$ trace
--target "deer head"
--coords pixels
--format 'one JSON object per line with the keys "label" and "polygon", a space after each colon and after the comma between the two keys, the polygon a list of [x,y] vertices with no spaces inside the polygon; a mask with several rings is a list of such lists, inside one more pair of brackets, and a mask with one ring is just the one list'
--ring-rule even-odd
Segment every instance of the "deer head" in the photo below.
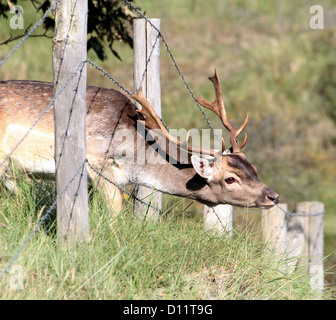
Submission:
{"label": "deer head", "polygon": [[[215,71],[215,75],[209,78],[213,83],[215,90],[216,97],[214,101],[210,102],[204,99],[202,95],[196,100],[200,105],[214,112],[221,120],[224,126],[230,133],[230,137],[231,149],[225,150],[225,142],[222,138],[222,146],[220,150],[207,150],[192,147],[188,145],[189,132],[187,135],[185,141],[181,141],[170,134],[161,121],[151,106],[147,99],[143,96],[141,88],[136,95],[130,96],[142,105],[142,110],[136,110],[145,117],[145,124],[147,129],[159,129],[166,139],[192,154],[190,158],[193,168],[199,177],[201,177],[208,188],[197,190],[201,202],[211,205],[224,204],[231,204],[237,206],[259,207],[264,208],[272,207],[279,202],[279,198],[278,194],[269,188],[259,180],[256,168],[251,163],[247,161],[246,157],[241,150],[246,145],[247,139],[246,132],[243,141],[239,144],[236,137],[244,130],[248,121],[248,114],[241,126],[236,128],[228,121],[222,96],[221,86],[217,71]],[[207,158],[199,156],[193,153],[207,155]]]}

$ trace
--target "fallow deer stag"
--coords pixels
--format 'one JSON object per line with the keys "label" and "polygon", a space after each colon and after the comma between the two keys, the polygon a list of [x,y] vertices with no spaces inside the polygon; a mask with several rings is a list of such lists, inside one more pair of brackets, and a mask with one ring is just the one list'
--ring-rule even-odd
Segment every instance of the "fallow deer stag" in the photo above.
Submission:
{"label": "fallow deer stag", "polygon": [[[234,128],[227,118],[222,97],[220,81],[216,71],[214,76],[209,78],[213,83],[216,95],[215,101],[209,103],[201,96],[197,99],[199,104],[215,112],[230,132],[231,149],[226,150],[223,138],[220,151],[199,149],[188,146],[188,138],[183,142],[170,135],[140,90],[137,94],[130,96],[143,106],[139,111],[129,98],[116,90],[89,86],[87,88],[87,159],[92,167],[88,167],[89,178],[96,181],[103,188],[107,202],[118,211],[121,205],[121,193],[116,185],[138,184],[170,194],[197,200],[209,206],[221,204],[266,208],[271,207],[279,202],[278,194],[262,183],[259,179],[255,167],[247,161],[241,150],[246,143],[246,134],[242,143],[238,144],[236,138],[244,129],[247,123],[248,116],[239,128]],[[0,81],[0,165],[0,177],[7,177],[5,162],[12,161],[16,167],[36,176],[50,177],[55,173],[54,152],[54,134],[53,109],[49,110],[31,130],[25,139],[17,145],[51,100],[53,96],[53,87],[51,83],[32,81],[13,81]],[[137,156],[135,145],[144,144],[146,150],[154,146],[144,136],[138,134],[137,120],[145,121],[146,129],[160,129],[166,140],[160,164],[151,164],[146,158],[144,163],[128,159],[118,147],[123,143],[125,148],[134,150],[133,155]],[[167,143],[174,143],[181,152],[187,153],[187,163],[177,162],[173,164],[168,161]],[[117,132],[124,129],[133,133],[134,141],[128,142],[117,138]],[[101,172],[104,176],[113,181],[115,185],[105,181],[96,173]],[[205,158],[194,154],[209,155]],[[15,152],[10,153],[15,146]]]}

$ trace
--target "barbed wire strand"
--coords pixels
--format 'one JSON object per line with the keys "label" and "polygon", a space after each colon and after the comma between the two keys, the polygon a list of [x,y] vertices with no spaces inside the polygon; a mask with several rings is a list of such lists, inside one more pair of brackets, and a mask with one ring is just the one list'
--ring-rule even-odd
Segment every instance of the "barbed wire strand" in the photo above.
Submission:
{"label": "barbed wire strand", "polygon": [[[277,204],[274,206],[284,213],[284,220],[280,227],[278,234],[276,237],[277,242],[280,238],[280,236],[284,228],[287,227],[287,223],[286,218],[288,217],[292,218],[299,217],[308,218],[310,217],[323,215],[325,214],[324,210],[323,212],[311,213],[307,213],[291,212],[287,211]],[[269,213],[266,214],[270,214],[270,211]]]}
{"label": "barbed wire strand", "polygon": [[44,110],[24,135],[7,155],[4,160],[0,163],[0,168],[6,163],[14,152],[26,138],[32,130],[38,123],[42,118],[50,109],[53,105],[53,104],[58,97],[69,83],[79,71],[82,67],[82,65],[86,63],[86,61],[82,61],[77,67],[75,70],[64,83],[60,90],[55,94],[53,98]]}
{"label": "barbed wire strand", "polygon": [[[96,173],[108,182],[110,183],[119,189],[119,190],[135,200],[158,211],[159,211],[160,215],[163,215],[163,211],[147,202],[143,201],[143,199],[140,199],[133,194],[129,192],[128,192],[121,187],[110,179],[105,176],[102,172],[98,170],[88,161],[88,166]],[[147,195],[144,199],[148,197]]]}
{"label": "barbed wire strand", "polygon": [[282,211],[286,216],[291,217],[306,217],[317,216],[324,215],[325,213],[325,211],[313,213],[305,213],[293,212],[289,212],[285,210],[278,205],[275,206]]}
{"label": "barbed wire strand", "polygon": [[[117,86],[122,90],[128,95],[132,95],[132,92],[131,92],[124,86],[118,81],[108,73],[96,64],[90,60],[88,59],[85,61],[88,63],[103,74],[104,76],[110,80]],[[168,131],[168,128],[163,119],[159,117],[159,118],[164,126]]]}
{"label": "barbed wire strand", "polygon": [[126,94],[131,95],[132,95],[132,92],[131,92],[119,82],[107,72],[100,67],[89,59],[88,59],[85,61],[102,73],[105,77],[109,79],[117,86],[125,92]]}
{"label": "barbed wire strand", "polygon": [[55,207],[58,201],[62,198],[64,194],[75,179],[80,172],[81,172],[87,161],[86,159],[85,159],[68,183],[62,191],[58,196],[44,216],[41,217],[37,225],[36,226],[24,241],[20,247],[13,256],[8,264],[0,275],[0,282],[3,277],[9,270],[20,254],[26,246],[27,244],[35,234],[41,226],[47,219],[48,218]]}
{"label": "barbed wire strand", "polygon": [[30,36],[43,22],[50,13],[55,7],[60,0],[55,0],[53,3],[40,19],[20,41],[13,49],[0,63],[0,69],[10,58],[23,44]]}
{"label": "barbed wire strand", "polygon": [[[12,258],[10,262],[4,270],[0,276],[0,281],[5,274],[6,274],[27,244],[47,218],[55,207],[57,203],[63,196],[65,192],[78,174],[84,166],[87,161],[86,159],[75,173],[61,193],[56,197],[56,199],[45,215],[41,218],[39,222],[32,232],[31,232],[18,250]],[[77,73],[80,72],[80,80],[83,68],[87,61],[82,61],[75,70],[64,83],[60,90],[53,96],[53,98],[41,114],[36,120],[26,133],[1,163],[0,167],[3,166],[13,153],[25,139],[41,119],[50,109],[53,104],[62,92],[68,85]],[[26,35],[25,39],[23,39],[19,45],[15,47],[13,51],[2,62],[1,66],[8,60],[23,43],[23,42],[27,40],[30,35],[42,22],[48,14],[46,13],[34,27],[35,27],[30,33]],[[69,32],[71,28],[73,17],[73,13],[77,4],[77,0],[76,0],[75,5],[72,11],[70,23],[68,31],[66,37],[66,45],[68,41],[69,37]],[[58,82],[59,74],[60,74],[65,52],[65,47],[64,45],[62,56],[60,61],[59,70],[56,81],[56,85]],[[79,81],[78,79],[72,104],[73,105],[78,89]],[[58,0],[53,3],[52,7],[49,8],[49,13],[53,7],[57,4]],[[71,115],[71,111],[70,113],[68,123],[69,126]],[[65,141],[63,141],[63,146]],[[76,201],[76,198],[73,200]]]}
{"label": "barbed wire strand", "polygon": [[[126,93],[131,94],[131,92],[129,91],[116,80],[112,77],[105,71],[89,60],[86,60],[79,64],[76,69],[64,83],[62,87],[53,98],[41,114],[36,120],[26,133],[19,141],[16,145],[1,163],[0,167],[4,165],[14,152],[25,139],[41,119],[50,109],[53,104],[58,97],[65,88],[78,72],[81,72],[86,62],[93,66],[106,76],[126,92]],[[40,220],[36,228],[32,231],[12,258],[10,262],[3,272],[0,276],[0,280],[7,272],[11,267],[29,241],[44,222],[47,219],[59,200],[63,195],[71,183],[78,174],[79,170],[78,170],[69,183],[59,196],[57,197],[55,201],[47,212]],[[159,211],[162,216],[162,211],[149,203],[148,203],[128,192],[119,187],[106,177],[104,179],[113,184],[129,196],[147,206],[147,212],[149,207],[151,207]],[[157,37],[156,41],[152,47],[151,52],[152,53],[155,45],[159,37]],[[96,170],[90,165],[90,167],[94,170],[101,176],[104,176]],[[146,63],[146,66],[149,62],[152,54],[151,53]],[[144,80],[146,69],[142,77],[142,81]],[[60,65],[61,69],[62,60],[61,58]],[[62,59],[65,51],[63,48],[63,52]],[[77,91],[76,89],[74,97],[76,96]],[[77,89],[78,87],[79,80],[77,83]],[[11,53],[14,54],[16,50]],[[70,113],[69,118],[72,117]],[[69,33],[70,26],[68,31]]]}
{"label": "barbed wire strand", "polygon": [[[14,255],[8,264],[0,275],[0,282],[3,277],[6,274],[25,247],[30,240],[45,221],[49,216],[55,207],[57,203],[63,196],[66,191],[76,177],[82,170],[87,160],[85,160],[69,181],[69,182],[58,196],[45,215],[41,218],[36,226],[33,230],[28,236]],[[82,61],[75,70],[63,84],[63,85],[53,97],[53,98],[40,115],[35,121],[22,138],[18,142],[6,157],[0,164],[0,168],[5,164],[14,152],[26,138],[32,130],[38,123],[42,118],[50,109],[53,105],[53,104],[62,92],[78,72],[82,73],[82,70],[87,61]],[[0,67],[5,64],[8,60],[20,47],[29,37],[44,20],[53,9],[60,0],[56,0],[50,7],[42,17],[19,43],[6,57],[0,64]],[[59,71],[57,77],[56,83],[58,82],[58,78],[61,71],[61,67],[64,59],[65,46],[64,45],[62,56],[59,67]],[[66,44],[68,41],[70,28],[71,28],[73,17],[73,13],[72,11],[71,18],[69,28],[66,37]],[[76,95],[78,90],[75,90],[74,98]],[[77,87],[78,89],[79,80],[77,83]],[[75,7],[78,1],[76,0]],[[76,9],[73,7],[73,11]],[[70,112],[69,119],[71,116]],[[76,201],[76,198],[73,199]]]}
{"label": "barbed wire strand", "polygon": [[60,161],[63,154],[65,143],[65,141],[68,136],[69,129],[71,118],[72,120],[72,115],[75,101],[82,76],[83,69],[86,64],[86,63],[87,62],[83,63],[79,71],[79,76],[76,85],[75,89],[73,91],[74,93],[70,108],[69,112],[68,119],[64,135],[63,136],[63,140],[61,144],[62,146],[60,151],[58,155],[56,155],[56,160],[58,157],[58,163],[56,168],[56,172],[61,162],[62,161]]}
{"label": "barbed wire strand", "polygon": [[135,89],[136,92],[133,92],[136,94],[137,92],[141,87],[144,81],[146,74],[147,74],[148,66],[151,60],[152,55],[154,51],[155,47],[157,43],[160,38],[160,34],[158,33],[156,38],[152,46],[146,62],[145,69],[142,74],[140,83],[138,88]]}
{"label": "barbed wire strand", "polygon": [[[69,182],[56,199],[45,215],[41,218],[36,226],[16,252],[9,263],[0,275],[0,281],[5,274],[6,274],[27,244],[41,226],[49,216],[59,200],[64,194],[86,163],[90,166],[90,168],[107,181],[112,184],[124,193],[136,200],[144,204],[157,210],[162,214],[161,210],[126,191],[93,167],[86,159],[81,165]],[[136,7],[128,1],[124,0],[124,2],[132,8],[154,28],[158,33],[156,40],[151,49],[150,54],[146,63],[146,68],[142,76],[141,83],[144,81],[145,76],[153,51],[158,39],[161,38],[172,61],[177,71],[189,93],[196,104],[203,117],[207,122],[214,136],[218,138],[212,125],[196,99],[192,91],[179,67],[175,58],[165,38],[159,29],[154,26],[152,22]],[[62,87],[53,98],[41,114],[3,161],[1,162],[0,167],[2,167],[18,147],[25,139],[31,131],[50,108],[61,93],[78,72],[82,70],[83,66],[88,63],[100,71],[103,75],[111,80],[120,88],[129,95],[132,93],[124,87],[104,70],[91,61],[87,60],[81,62],[74,71],[64,83]],[[36,24],[32,28],[21,40],[14,48],[0,63],[1,68],[40,25],[55,7],[59,0],[55,0],[49,8]],[[326,212],[322,212],[307,214],[303,214],[292,212],[287,212],[279,206],[277,206],[280,210],[284,212],[286,216],[295,217],[305,217],[322,215]],[[214,209],[212,208],[223,228],[225,227]],[[69,32],[72,22],[73,14],[72,12],[69,28],[67,35],[68,40]],[[65,49],[63,52],[60,64],[61,69],[62,61]]]}
{"label": "barbed wire strand", "polygon": [[[279,241],[281,237],[281,234],[284,228],[288,228],[287,217],[294,218],[298,217],[307,218],[313,217],[320,216],[325,214],[325,211],[318,212],[314,213],[308,213],[290,212],[277,205],[274,206],[284,213],[284,219],[281,224],[280,228],[278,231],[275,242]],[[310,248],[314,251],[316,249],[321,232],[323,232],[323,219],[320,220],[320,225],[318,229],[318,233],[315,237],[315,242],[311,244]],[[296,220],[294,221],[299,224],[302,229],[298,232],[303,234],[306,239],[307,236],[300,221]],[[294,258],[292,257],[288,258],[285,258],[284,261],[287,261]],[[311,258],[312,257],[310,253],[309,254],[309,262]]]}
{"label": "barbed wire strand", "polygon": [[148,22],[151,26],[153,28],[158,32],[158,35],[161,39],[175,67],[175,68],[179,75],[181,79],[195,103],[197,107],[206,121],[212,133],[221,144],[221,138],[216,135],[215,130],[202,108],[197,101],[197,100],[193,92],[180,69],[174,55],[173,54],[165,38],[161,32],[150,20],[150,19],[141,12],[138,7],[137,7],[133,4],[127,0],[123,0],[126,4],[136,12],[140,16]]}
{"label": "barbed wire strand", "polygon": [[63,48],[59,66],[57,76],[55,82],[55,88],[57,88],[59,77],[63,63],[64,59],[65,51],[66,47],[68,44],[69,40],[69,36],[73,21],[74,14],[77,4],[78,0],[76,0],[70,16],[69,27],[66,35],[65,42]]}

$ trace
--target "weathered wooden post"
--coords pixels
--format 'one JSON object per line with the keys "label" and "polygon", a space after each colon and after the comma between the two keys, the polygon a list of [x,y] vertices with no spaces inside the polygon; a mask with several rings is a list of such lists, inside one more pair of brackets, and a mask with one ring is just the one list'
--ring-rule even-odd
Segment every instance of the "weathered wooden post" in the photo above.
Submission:
{"label": "weathered wooden post", "polygon": [[[145,96],[151,104],[158,115],[161,119],[161,98],[160,75],[160,42],[158,36],[158,30],[160,30],[160,19],[150,19],[151,23],[158,29],[156,30],[150,23],[143,19],[134,19],[134,89],[135,93],[142,85],[142,89]],[[160,218],[159,211],[162,207],[162,193],[142,186],[137,186],[136,197],[151,204],[153,207],[148,207],[142,203],[138,202],[135,203],[135,213],[140,217],[145,217],[150,220],[157,220]],[[142,107],[138,104],[137,104],[138,108]],[[153,209],[155,206],[158,210]]]}
{"label": "weathered wooden post", "polygon": [[282,269],[290,274],[294,271],[302,253],[303,243],[303,230],[300,221],[297,221],[295,216],[287,220],[287,204],[283,203],[270,209],[262,210],[262,233],[268,249],[272,252],[281,257],[284,264]]}
{"label": "weathered wooden post", "polygon": [[294,212],[290,216],[287,222],[287,242],[286,251],[287,273],[289,274],[293,272],[297,266],[302,254],[304,246],[304,230],[300,220],[296,216]]}
{"label": "weathered wooden post", "polygon": [[311,288],[317,291],[318,295],[322,293],[324,286],[323,250],[324,245],[323,238],[323,226],[324,204],[320,202],[301,202],[296,205],[296,219],[300,222],[303,227],[304,233],[304,246],[300,265],[307,270],[310,277],[310,282]]}
{"label": "weathered wooden post", "polygon": [[262,224],[263,236],[267,243],[269,249],[277,254],[280,254],[285,259],[287,264],[283,266],[287,273],[293,272],[298,262],[301,268],[306,271],[310,278],[310,287],[317,292],[316,298],[319,298],[323,292],[324,284],[323,251],[323,226],[324,204],[320,202],[300,202],[297,205],[294,213],[289,213],[290,219],[287,225],[286,213],[287,211],[287,204],[280,204],[270,209],[262,210]]}
{"label": "weathered wooden post", "polygon": [[[64,189],[86,159],[86,63],[83,63],[82,68],[63,90],[56,100],[54,105],[55,127],[55,150],[56,172],[56,189],[58,196]],[[55,33],[53,44],[53,63],[54,93],[60,90],[81,62],[86,61],[87,50],[86,46],[87,38],[87,0],[63,0],[56,5]],[[81,172],[74,180],[57,203],[57,228],[58,239],[69,244],[73,241],[80,241],[87,240],[89,235],[88,214],[87,171],[85,163]]]}
{"label": "weathered wooden post", "polygon": [[268,249],[278,255],[284,254],[285,252],[287,241],[287,225],[286,218],[287,204],[282,203],[269,209],[262,209],[262,218],[261,222],[262,230],[263,237],[267,245]]}
{"label": "weathered wooden post", "polygon": [[225,233],[231,236],[233,226],[232,225],[232,215],[233,207],[230,205],[218,205],[214,207],[209,207],[204,204],[204,211],[203,220],[205,229],[210,230],[221,233]]}

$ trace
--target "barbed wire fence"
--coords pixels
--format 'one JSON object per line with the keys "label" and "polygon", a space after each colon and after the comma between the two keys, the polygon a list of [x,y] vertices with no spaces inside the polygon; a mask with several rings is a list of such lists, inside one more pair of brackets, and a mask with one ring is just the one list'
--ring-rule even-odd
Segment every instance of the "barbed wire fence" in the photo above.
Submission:
{"label": "barbed wire fence", "polygon": [[[10,269],[28,243],[44,223],[48,219],[55,208],[58,202],[68,188],[81,173],[85,165],[89,166],[92,170],[107,182],[112,184],[121,191],[140,203],[157,210],[151,203],[137,197],[120,186],[104,175],[102,171],[95,168],[87,159],[79,165],[77,170],[73,176],[68,182],[63,190],[56,198],[50,207],[40,219],[35,227],[17,250],[8,264],[0,274],[0,281]],[[125,87],[105,70],[90,60],[88,59],[79,63],[75,70],[64,83],[62,87],[56,92],[51,100],[40,115],[31,126],[24,135],[6,156],[0,164],[0,168],[6,165],[15,151],[24,141],[34,128],[39,122],[53,106],[56,100],[62,92],[82,69],[85,65],[89,65],[99,71],[102,75],[110,80],[120,89],[128,95],[133,93]],[[199,111],[211,130],[212,134],[220,141],[215,132],[214,127],[197,101],[195,96],[192,90],[180,68],[174,55],[167,41],[159,29],[154,26],[148,17],[147,17],[132,3],[126,0],[122,0],[159,33],[154,45],[152,47],[146,64],[148,65],[150,61],[154,47],[159,40],[162,42],[170,58],[177,73],[181,79],[183,84],[190,95],[196,106]],[[55,0],[40,19],[0,63],[0,68],[12,57],[19,48],[23,45],[57,5],[60,0]],[[275,206],[284,214],[285,220],[289,217],[299,218],[300,217],[310,219],[310,217],[323,217],[324,210],[317,212],[310,213],[290,212],[279,206]],[[321,218],[319,232],[316,237],[320,238],[323,231],[323,221]],[[280,235],[284,228],[288,228],[282,223],[277,231]],[[226,227],[221,220],[217,215],[217,217],[222,229]],[[316,248],[318,242],[313,242],[313,252]],[[145,77],[146,69],[142,76],[141,84]],[[167,129],[167,127],[162,118],[161,121]],[[275,234],[275,238],[279,240],[279,235]],[[71,16],[70,27],[72,23],[72,14]],[[165,213],[160,210],[162,216]],[[268,211],[265,215],[271,214]],[[74,99],[76,94],[75,90]]]}
{"label": "barbed wire fence", "polygon": [[[50,216],[59,201],[77,177],[80,175],[80,181],[82,180],[83,172],[85,166],[87,162],[86,158],[78,167],[75,173],[66,184],[63,190],[60,191],[55,200],[47,211],[39,220],[35,228],[31,232],[13,256],[8,264],[4,269],[0,275],[0,280],[4,277],[21,253],[27,244],[45,222]],[[23,136],[6,156],[0,164],[1,169],[10,159],[13,154],[24,141],[40,121],[52,108],[57,99],[79,72],[80,76],[87,61],[81,61],[75,69],[75,70],[64,82],[61,88],[58,89],[54,94],[52,99],[44,109],[40,115]],[[0,63],[0,69],[15,53],[28,39],[32,34],[43,22],[59,2],[59,0],[55,0],[40,19],[30,30],[5,58]],[[73,102],[76,96],[79,83],[78,80],[76,88],[71,106],[73,106]],[[72,20],[73,14],[71,14],[71,18],[69,30],[72,24]],[[75,204],[76,198],[72,200]],[[61,56],[63,57],[64,53],[64,49]],[[63,61],[61,58],[61,65]]]}
{"label": "barbed wire fence", "polygon": [[[0,280],[4,277],[24,249],[27,244],[32,238],[47,219],[48,219],[55,208],[58,202],[75,179],[83,169],[86,164],[95,172],[105,179],[107,182],[112,184],[124,193],[147,206],[156,209],[150,202],[148,203],[141,199],[137,198],[134,194],[128,192],[107,177],[100,171],[99,171],[86,159],[79,167],[75,174],[69,181],[64,189],[60,193],[45,214],[41,217],[36,226],[24,241],[0,275]],[[81,72],[86,63],[95,68],[127,94],[129,95],[133,94],[117,80],[89,59],[85,61],[81,61],[75,70],[64,83],[62,87],[55,93],[52,99],[40,115],[23,136],[1,162],[0,167],[1,169],[10,160],[13,154],[25,140],[40,121],[53,107],[56,100],[77,74]],[[0,68],[12,57],[19,48],[23,45],[57,5],[60,0],[55,0],[49,8],[36,24],[33,26],[21,40],[0,63]],[[147,61],[147,66],[150,61],[153,50],[156,43],[162,35],[160,33],[151,49],[151,52]],[[73,13],[70,16],[70,24],[66,39],[68,39],[68,34],[72,25]],[[79,81],[78,80],[76,89],[73,96],[72,105],[76,95]],[[65,50],[63,50],[59,69],[62,64]],[[146,69],[142,76],[141,84],[143,82],[146,73]],[[74,203],[77,199],[73,199]],[[78,4],[76,0],[75,5]],[[162,119],[163,124],[166,126],[165,124]],[[163,214],[162,210],[160,213]]]}
{"label": "barbed wire fence", "polygon": [[321,298],[323,293],[324,285],[324,252],[323,235],[324,225],[323,218],[325,214],[324,204],[316,201],[310,202],[301,202],[297,203],[294,211],[290,213],[287,209],[287,204],[283,203],[276,205],[273,209],[262,210],[262,214],[261,218],[263,239],[265,240],[266,248],[274,255],[282,261],[282,270],[287,273],[292,273],[296,268],[300,267],[304,272],[308,274],[311,288],[316,292],[316,298]]}

